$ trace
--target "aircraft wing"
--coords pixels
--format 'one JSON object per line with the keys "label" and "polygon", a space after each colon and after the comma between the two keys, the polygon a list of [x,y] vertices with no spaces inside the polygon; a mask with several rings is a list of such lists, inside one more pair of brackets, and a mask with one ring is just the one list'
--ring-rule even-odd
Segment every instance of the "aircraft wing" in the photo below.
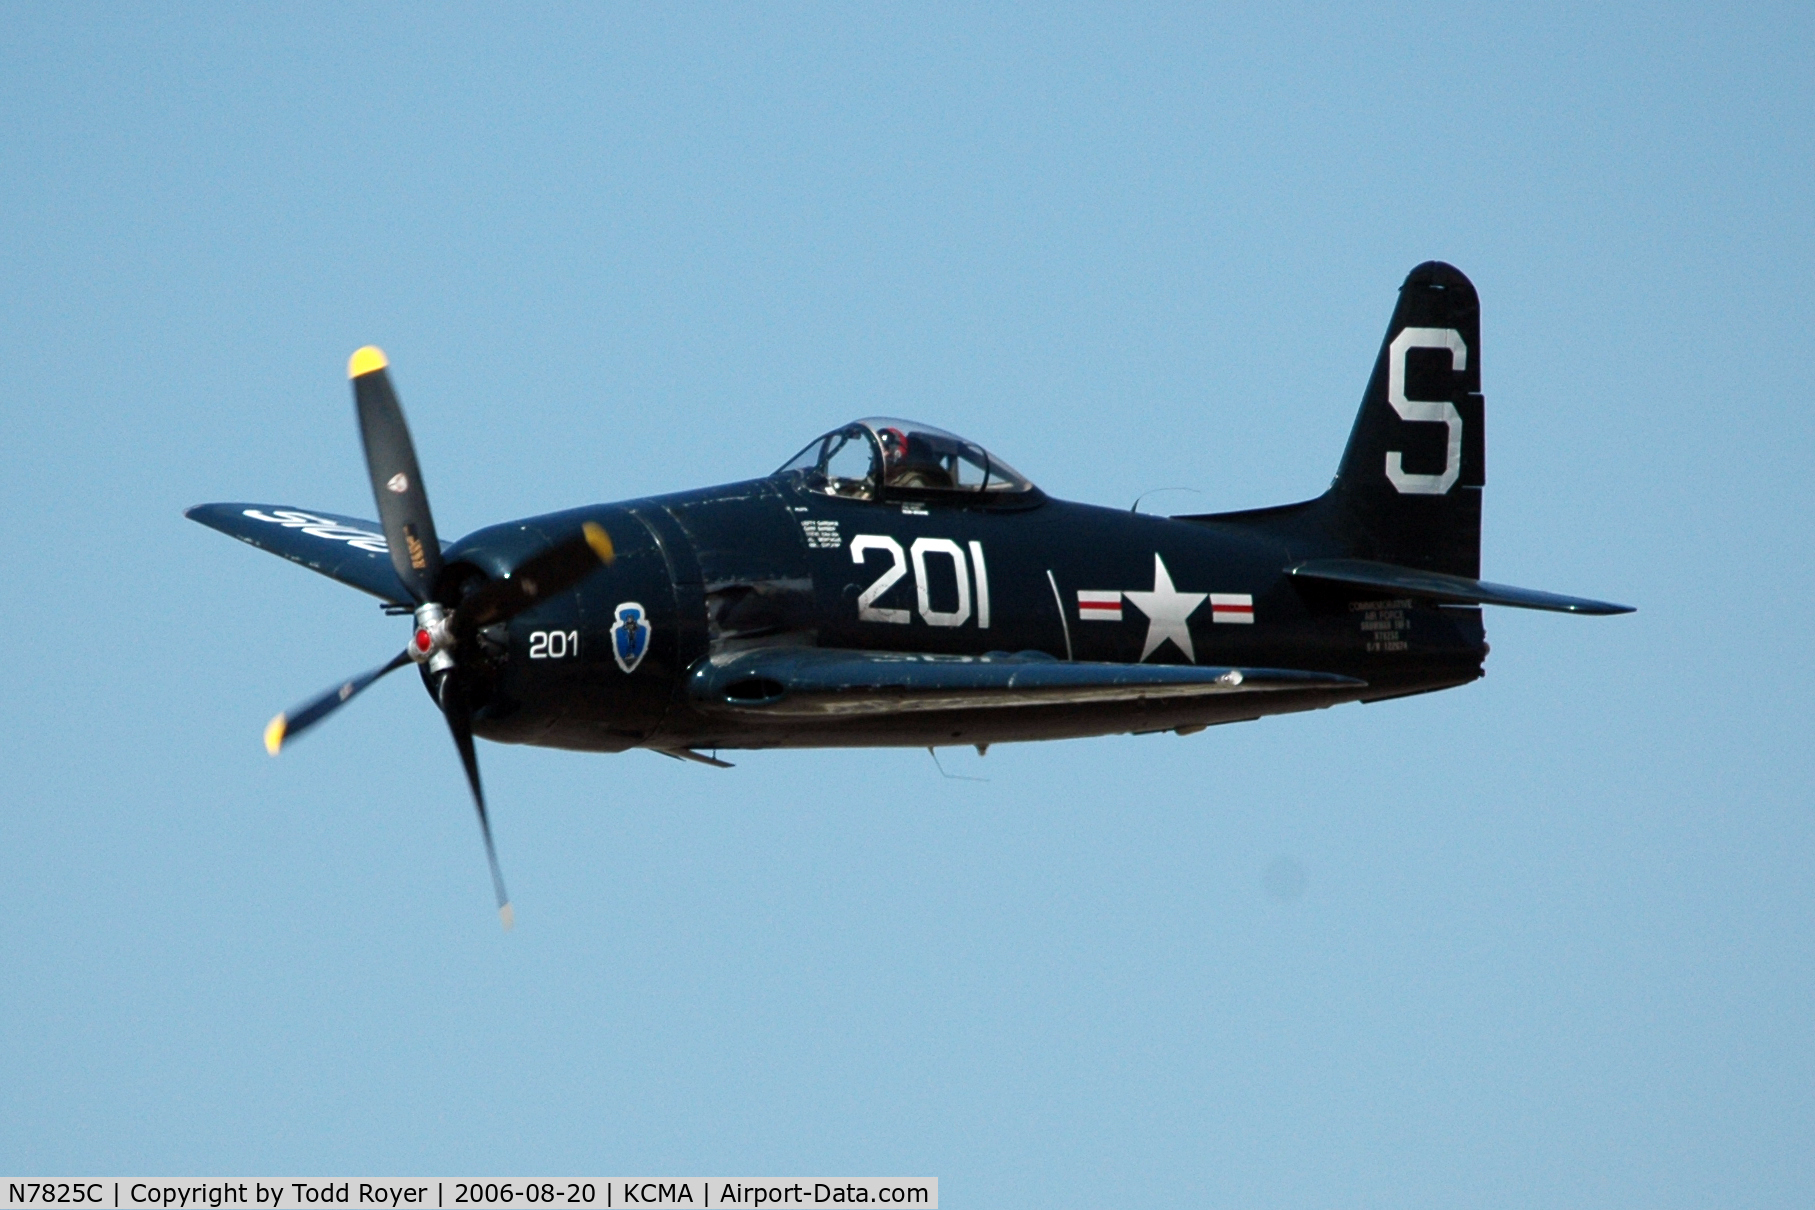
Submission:
{"label": "aircraft wing", "polygon": [[238,503],[214,503],[195,506],[184,513],[190,519],[296,563],[393,604],[410,605],[412,601],[393,568],[382,528],[377,522],[287,506]]}
{"label": "aircraft wing", "polygon": [[1293,690],[1354,689],[1366,682],[1334,674],[1277,669],[1059,661],[1042,652],[977,656],[961,656],[777,646],[712,657],[696,666],[688,678],[691,699],[706,711],[799,718],[1188,698]]}
{"label": "aircraft wing", "polygon": [[1324,559],[1302,562],[1288,569],[1293,577],[1334,583],[1396,595],[1418,596],[1449,603],[1498,605],[1539,610],[1596,615],[1607,615],[1634,612],[1634,607],[1470,579],[1458,576],[1357,559]]}

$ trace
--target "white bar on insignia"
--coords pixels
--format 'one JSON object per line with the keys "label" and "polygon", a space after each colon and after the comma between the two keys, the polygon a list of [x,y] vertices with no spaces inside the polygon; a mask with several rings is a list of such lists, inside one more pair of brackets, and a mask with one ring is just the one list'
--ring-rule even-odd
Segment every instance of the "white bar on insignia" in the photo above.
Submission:
{"label": "white bar on insignia", "polygon": [[1121,606],[1122,594],[1118,591],[1079,590],[1077,594],[1080,620],[1109,620],[1120,621],[1122,614]]}
{"label": "white bar on insignia", "polygon": [[1209,595],[1212,608],[1212,619],[1214,623],[1233,623],[1252,624],[1254,620],[1251,594],[1213,594]]}
{"label": "white bar on insignia", "polygon": [[88,1178],[47,1182],[0,1179],[0,1210],[34,1210],[47,1205],[77,1205],[87,1210],[227,1210],[244,1206],[257,1210],[488,1210],[493,1207],[521,1210],[526,1206],[616,1210],[626,1206],[710,1208],[883,1204],[938,1210],[938,1178],[587,1178],[456,1180],[445,1178],[320,1179],[238,1178]]}

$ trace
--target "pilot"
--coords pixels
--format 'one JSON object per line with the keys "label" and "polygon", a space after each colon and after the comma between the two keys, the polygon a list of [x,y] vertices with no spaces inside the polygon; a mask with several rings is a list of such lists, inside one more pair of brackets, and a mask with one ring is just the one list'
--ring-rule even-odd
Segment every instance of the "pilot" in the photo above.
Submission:
{"label": "pilot", "polygon": [[951,474],[937,462],[915,456],[915,445],[901,429],[887,426],[876,433],[882,448],[884,465],[884,483],[890,487],[950,489],[953,485]]}

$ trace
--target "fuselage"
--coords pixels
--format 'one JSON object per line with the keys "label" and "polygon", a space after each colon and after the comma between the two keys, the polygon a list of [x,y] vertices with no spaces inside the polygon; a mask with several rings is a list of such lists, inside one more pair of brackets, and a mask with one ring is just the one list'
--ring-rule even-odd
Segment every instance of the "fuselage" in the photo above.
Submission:
{"label": "fuselage", "polygon": [[[575,588],[487,631],[477,734],[497,741],[586,750],[980,744],[1200,727],[1358,700],[1375,700],[1455,686],[1480,677],[1486,649],[1479,609],[1398,598],[1360,600],[1286,575],[1293,563],[1343,552],[1341,542],[1301,525],[1285,530],[1243,518],[1174,519],[1063,501],[1033,491],[1004,502],[843,498],[776,477],[547,515],[480,530],[447,548],[446,559],[498,578],[588,518],[610,530],[618,556]],[[1060,660],[1288,667],[1338,673],[1366,683],[1354,688],[1117,704],[965,709],[908,716],[807,719],[707,711],[687,695],[687,674],[700,660],[744,647],[778,645],[969,655],[1039,651]]]}

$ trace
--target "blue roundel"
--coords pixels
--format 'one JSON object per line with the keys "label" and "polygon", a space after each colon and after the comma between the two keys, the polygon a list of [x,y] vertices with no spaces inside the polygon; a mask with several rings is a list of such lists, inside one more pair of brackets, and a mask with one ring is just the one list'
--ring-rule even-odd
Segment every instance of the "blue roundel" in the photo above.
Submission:
{"label": "blue roundel", "polygon": [[650,627],[644,607],[638,602],[623,602],[614,608],[614,621],[611,631],[613,654],[618,665],[627,674],[633,672],[646,653],[649,645]]}

